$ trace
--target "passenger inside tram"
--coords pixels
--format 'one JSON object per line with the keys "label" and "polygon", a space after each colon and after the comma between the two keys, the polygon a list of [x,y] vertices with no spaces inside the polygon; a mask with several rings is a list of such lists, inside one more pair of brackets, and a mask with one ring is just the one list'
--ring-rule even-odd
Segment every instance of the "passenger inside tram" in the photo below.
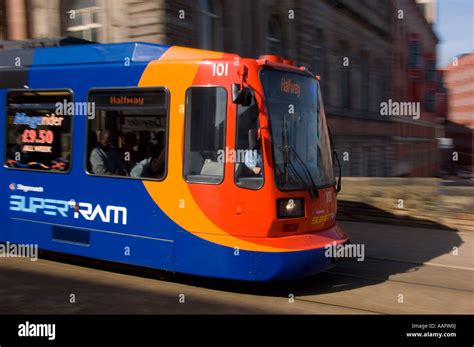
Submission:
{"label": "passenger inside tram", "polygon": [[130,177],[143,178],[150,178],[159,179],[163,177],[165,169],[166,148],[165,131],[161,131],[156,134],[158,144],[156,146],[152,145],[148,147],[146,152],[151,154],[146,158],[136,164],[132,169],[130,173]]}
{"label": "passenger inside tram", "polygon": [[91,169],[92,173],[99,175],[111,175],[128,176],[125,164],[120,153],[114,145],[114,133],[107,129],[100,130],[98,143],[91,153],[90,158]]}

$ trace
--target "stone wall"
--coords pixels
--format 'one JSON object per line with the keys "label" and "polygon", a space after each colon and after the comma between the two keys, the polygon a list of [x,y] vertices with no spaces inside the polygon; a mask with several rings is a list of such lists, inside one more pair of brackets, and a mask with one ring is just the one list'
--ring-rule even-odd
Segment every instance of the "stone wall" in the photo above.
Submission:
{"label": "stone wall", "polygon": [[[99,19],[100,26],[98,42],[140,41],[220,50],[255,58],[270,51],[269,28],[271,19],[279,22],[283,55],[319,74],[325,106],[337,151],[341,157],[347,152],[349,160],[343,162],[345,175],[355,176],[432,175],[436,172],[436,164],[439,160],[434,133],[418,136],[416,131],[407,132],[403,129],[433,128],[433,115],[425,113],[420,121],[394,120],[380,115],[380,102],[394,97],[401,89],[406,90],[407,41],[403,38],[411,31],[418,32],[427,51],[435,51],[436,39],[414,0],[364,0],[359,1],[337,0],[243,0],[237,1],[219,0],[97,0],[96,5],[101,8]],[[29,34],[34,38],[65,36],[64,19],[67,15],[66,0],[28,0]],[[220,17],[222,40],[212,46],[204,31],[206,16],[202,6],[206,4],[219,3],[222,10]],[[395,21],[397,12],[402,7],[407,19],[400,23]],[[430,159],[425,163],[419,163],[416,156]],[[403,52],[402,64],[396,63]],[[343,81],[348,81],[347,93]],[[417,136],[416,141],[412,143],[410,139]]]}
{"label": "stone wall", "polygon": [[446,181],[434,178],[377,178],[343,178],[341,191],[338,195],[338,219],[400,225],[409,225],[440,229],[450,229],[454,231],[474,231],[474,212],[472,208],[472,197],[474,193],[474,182],[470,180]]}

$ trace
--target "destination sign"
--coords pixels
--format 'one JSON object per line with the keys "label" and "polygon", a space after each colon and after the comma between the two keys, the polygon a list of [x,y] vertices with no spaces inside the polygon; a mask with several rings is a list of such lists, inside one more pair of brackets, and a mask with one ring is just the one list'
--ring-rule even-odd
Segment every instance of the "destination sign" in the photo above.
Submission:
{"label": "destination sign", "polygon": [[295,95],[298,97],[302,96],[301,95],[301,85],[295,81],[294,81],[290,78],[286,77],[282,77],[281,80],[280,87],[280,91],[284,93],[289,94]]}
{"label": "destination sign", "polygon": [[158,92],[151,90],[142,90],[137,92],[123,91],[112,92],[110,91],[95,91],[91,93],[89,100],[90,102],[94,102],[97,108],[106,107],[138,107],[142,106],[147,107],[157,107],[166,104],[164,99],[166,96],[161,92],[163,91]]}

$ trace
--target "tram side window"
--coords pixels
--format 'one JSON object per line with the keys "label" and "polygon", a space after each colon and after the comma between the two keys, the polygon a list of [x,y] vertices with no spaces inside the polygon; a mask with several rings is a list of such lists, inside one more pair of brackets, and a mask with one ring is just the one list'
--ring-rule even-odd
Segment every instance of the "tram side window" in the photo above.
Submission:
{"label": "tram side window", "polygon": [[186,101],[185,128],[184,176],[187,181],[197,183],[206,183],[217,184],[223,181],[224,173],[224,164],[225,128],[227,97],[227,93],[225,89],[221,87],[193,87],[187,90]]}
{"label": "tram side window", "polygon": [[88,121],[87,170],[91,175],[106,176],[119,176],[140,179],[161,180],[166,176],[168,127],[168,94],[164,88],[131,88],[129,89],[93,89],[89,95],[89,101],[95,105],[95,116]]}
{"label": "tram side window", "polygon": [[62,108],[58,108],[57,104],[63,105],[72,101],[72,93],[67,90],[29,90],[9,91],[7,95],[7,123],[6,146],[5,166],[10,168],[30,170],[37,170],[47,172],[65,172],[69,171],[71,152],[71,127],[72,121],[71,116],[62,114]]}
{"label": "tram side window", "polygon": [[237,105],[237,123],[235,165],[235,181],[238,186],[251,189],[259,189],[263,184],[263,166],[261,142],[258,138],[259,121],[258,118],[258,108],[254,97],[250,106]]}

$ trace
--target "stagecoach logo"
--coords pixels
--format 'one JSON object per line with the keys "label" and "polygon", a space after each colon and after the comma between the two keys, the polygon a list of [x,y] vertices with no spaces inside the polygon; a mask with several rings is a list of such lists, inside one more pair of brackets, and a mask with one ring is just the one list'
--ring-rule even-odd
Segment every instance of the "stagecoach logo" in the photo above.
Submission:
{"label": "stagecoach logo", "polygon": [[84,219],[88,221],[94,221],[98,220],[104,223],[127,224],[127,207],[107,205],[103,207],[99,204],[95,205],[90,203],[81,202],[50,199],[46,199],[35,197],[28,197],[17,195],[10,195],[10,211],[29,213],[42,213],[48,216],[61,216],[67,218],[73,217],[75,219]]}
{"label": "stagecoach logo", "polygon": [[11,183],[9,184],[9,188],[11,191],[15,191],[32,192],[36,192],[40,193],[44,192],[44,188],[40,186],[30,186],[19,184]]}

